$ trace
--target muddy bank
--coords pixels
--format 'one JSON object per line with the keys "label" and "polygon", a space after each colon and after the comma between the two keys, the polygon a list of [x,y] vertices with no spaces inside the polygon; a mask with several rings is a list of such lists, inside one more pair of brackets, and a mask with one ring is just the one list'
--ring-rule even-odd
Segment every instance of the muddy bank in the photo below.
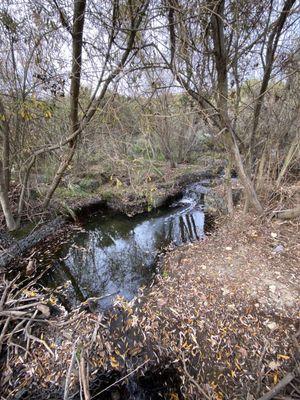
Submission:
{"label": "muddy bank", "polygon": [[24,255],[29,250],[43,241],[50,236],[58,234],[59,230],[67,223],[67,219],[63,217],[57,217],[52,221],[43,226],[30,234],[24,238],[16,242],[11,246],[4,250],[0,255],[0,267],[6,267],[10,262],[16,258]]}

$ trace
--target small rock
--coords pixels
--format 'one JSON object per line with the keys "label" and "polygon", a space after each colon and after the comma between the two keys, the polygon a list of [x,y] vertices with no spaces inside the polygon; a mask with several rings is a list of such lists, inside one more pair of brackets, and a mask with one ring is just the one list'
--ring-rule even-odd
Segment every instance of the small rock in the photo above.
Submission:
{"label": "small rock", "polygon": [[278,253],[278,254],[283,252],[284,250],[284,249],[283,245],[280,244],[276,246],[273,251],[274,253]]}
{"label": "small rock", "polygon": [[275,293],[276,291],[276,286],[274,285],[269,285],[269,288],[270,292]]}
{"label": "small rock", "polygon": [[38,303],[37,308],[44,316],[44,317],[49,318],[50,316],[50,308],[47,306],[43,304],[39,304]]}
{"label": "small rock", "polygon": [[271,237],[273,238],[277,238],[277,233],[273,232],[271,232]]}
{"label": "small rock", "polygon": [[229,246],[225,248],[227,251],[231,251],[232,249],[233,248]]}
{"label": "small rock", "polygon": [[222,288],[222,291],[223,295],[226,295],[230,293],[230,291],[226,288]]}
{"label": "small rock", "polygon": [[264,325],[266,326],[272,331],[276,329],[277,328],[277,324],[276,323],[271,321],[272,322],[268,322]]}

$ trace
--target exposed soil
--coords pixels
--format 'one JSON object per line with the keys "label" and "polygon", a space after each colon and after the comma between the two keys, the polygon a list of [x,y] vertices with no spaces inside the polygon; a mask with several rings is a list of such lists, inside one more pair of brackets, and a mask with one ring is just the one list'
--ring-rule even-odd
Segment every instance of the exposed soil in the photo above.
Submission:
{"label": "exposed soil", "polygon": [[[219,221],[219,228],[205,240],[173,250],[165,256],[162,275],[157,277],[155,284],[145,290],[135,302],[127,303],[117,298],[115,309],[107,314],[92,313],[82,309],[63,315],[50,317],[47,323],[35,326],[35,334],[45,340],[52,352],[47,351],[41,342],[31,345],[30,356],[25,359],[23,350],[15,348],[9,355],[10,363],[2,368],[2,399],[62,398],[68,368],[75,347],[78,358],[83,358],[88,365],[93,398],[106,399],[127,398],[135,399],[133,392],[123,391],[134,381],[135,387],[140,387],[142,376],[156,369],[177,371],[176,383],[162,383],[155,393],[135,398],[193,399],[256,399],[275,385],[289,371],[293,370],[300,356],[297,352],[295,334],[299,328],[300,306],[299,275],[300,270],[299,261],[300,251],[299,220],[290,222],[262,221],[252,215],[245,215],[237,211],[233,217]],[[69,383],[71,393],[78,392],[78,370],[76,362]],[[299,391],[299,382],[296,377],[291,384],[284,388],[285,393],[291,397]],[[115,373],[115,381],[132,372],[130,376],[106,391],[103,387]],[[157,380],[157,375],[152,374],[152,387]]]}

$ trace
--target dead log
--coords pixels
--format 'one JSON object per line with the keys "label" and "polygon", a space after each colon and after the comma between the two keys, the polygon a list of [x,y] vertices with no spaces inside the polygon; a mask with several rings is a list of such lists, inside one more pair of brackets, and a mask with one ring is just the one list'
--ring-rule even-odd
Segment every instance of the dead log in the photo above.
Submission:
{"label": "dead log", "polygon": [[292,209],[288,209],[280,211],[278,211],[274,212],[274,216],[279,219],[292,219],[296,218],[300,216],[300,206],[299,206]]}

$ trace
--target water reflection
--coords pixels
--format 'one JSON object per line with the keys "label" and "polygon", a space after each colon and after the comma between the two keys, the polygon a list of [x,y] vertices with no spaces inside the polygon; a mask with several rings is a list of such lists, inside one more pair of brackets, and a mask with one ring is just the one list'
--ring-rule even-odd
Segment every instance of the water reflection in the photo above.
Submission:
{"label": "water reflection", "polygon": [[[104,296],[110,294],[118,294],[130,299],[136,295],[139,287],[147,282],[152,275],[156,256],[163,248],[172,243],[179,245],[186,242],[200,239],[204,234],[204,215],[199,204],[199,197],[195,198],[187,196],[173,207],[147,214],[130,218],[123,215],[105,215],[101,214],[93,215],[84,225],[85,231],[77,234],[73,238],[71,243],[61,249],[57,257],[56,267],[47,277],[47,284],[52,286],[61,284],[69,280],[72,294],[68,297],[82,301],[83,298]],[[113,296],[101,300],[101,306],[105,307],[111,304]]]}

